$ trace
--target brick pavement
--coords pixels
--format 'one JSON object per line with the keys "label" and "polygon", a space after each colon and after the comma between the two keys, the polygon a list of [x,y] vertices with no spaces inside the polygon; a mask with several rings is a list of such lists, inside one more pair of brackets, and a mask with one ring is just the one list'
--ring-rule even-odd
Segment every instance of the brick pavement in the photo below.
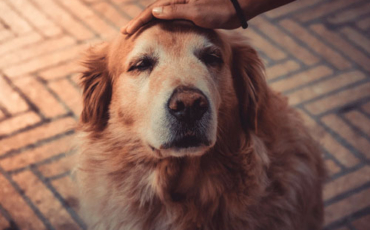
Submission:
{"label": "brick pavement", "polygon": [[[91,44],[104,40],[117,33],[119,28],[140,12],[150,1],[95,0],[1,0],[0,5],[0,230],[19,229],[84,229],[84,225],[76,211],[77,202],[69,172],[71,168],[68,163],[76,155],[69,146],[74,134],[72,127],[81,109],[80,92],[78,88],[78,67],[75,61],[83,50]],[[252,20],[249,29],[244,32],[252,41],[264,60],[269,83],[275,89],[288,95],[290,104],[298,109],[322,146],[325,160],[330,176],[324,190],[325,206],[325,230],[366,230],[370,228],[370,38],[370,2],[366,0],[300,0],[290,5],[267,13]]]}

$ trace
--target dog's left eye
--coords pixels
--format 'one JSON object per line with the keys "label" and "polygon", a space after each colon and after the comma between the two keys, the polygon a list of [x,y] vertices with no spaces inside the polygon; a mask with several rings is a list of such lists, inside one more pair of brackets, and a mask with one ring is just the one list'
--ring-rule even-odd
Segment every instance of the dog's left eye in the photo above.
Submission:
{"label": "dog's left eye", "polygon": [[131,66],[128,71],[129,72],[136,70],[139,71],[145,71],[149,69],[153,68],[154,64],[154,60],[150,58],[146,57],[144,57],[144,58],[140,60]]}
{"label": "dog's left eye", "polygon": [[202,54],[200,58],[202,62],[206,64],[207,65],[214,66],[222,64],[223,62],[222,58],[218,54],[214,53],[206,53]]}

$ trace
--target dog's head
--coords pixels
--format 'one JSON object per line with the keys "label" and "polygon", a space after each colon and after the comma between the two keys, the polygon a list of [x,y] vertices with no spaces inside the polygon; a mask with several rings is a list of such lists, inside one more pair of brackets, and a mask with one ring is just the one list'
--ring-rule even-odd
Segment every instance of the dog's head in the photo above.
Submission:
{"label": "dog's head", "polygon": [[104,44],[90,49],[83,63],[87,68],[82,77],[84,106],[81,118],[81,123],[86,131],[100,133],[105,131],[114,132],[117,139],[122,135],[131,135],[138,139],[152,151],[163,157],[168,156],[201,155],[214,146],[221,132],[233,135],[228,130],[238,127],[243,127],[245,131],[256,129],[257,115],[265,96],[267,88],[263,75],[262,65],[256,53],[241,36],[224,34],[220,32],[198,28],[191,24],[183,22],[154,22],[131,36],[120,35],[111,44]]}

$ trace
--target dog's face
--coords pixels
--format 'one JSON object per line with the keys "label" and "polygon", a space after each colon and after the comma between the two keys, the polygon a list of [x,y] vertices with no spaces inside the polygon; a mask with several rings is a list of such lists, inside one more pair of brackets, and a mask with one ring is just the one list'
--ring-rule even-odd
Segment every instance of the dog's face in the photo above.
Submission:
{"label": "dog's face", "polygon": [[91,53],[86,61],[88,69],[83,75],[84,95],[84,110],[81,117],[83,123],[90,124],[90,128],[100,131],[108,127],[117,137],[121,135],[133,135],[137,138],[152,151],[163,157],[170,156],[201,155],[215,145],[221,127],[219,127],[220,117],[224,119],[235,117],[238,121],[239,115],[235,114],[235,110],[240,111],[238,105],[245,96],[238,93],[235,84],[247,84],[244,80],[236,83],[234,75],[240,75],[233,70],[236,61],[230,44],[216,32],[197,28],[191,25],[177,22],[176,25],[169,23],[160,23],[154,24],[130,37],[119,36],[114,42],[99,48]]}

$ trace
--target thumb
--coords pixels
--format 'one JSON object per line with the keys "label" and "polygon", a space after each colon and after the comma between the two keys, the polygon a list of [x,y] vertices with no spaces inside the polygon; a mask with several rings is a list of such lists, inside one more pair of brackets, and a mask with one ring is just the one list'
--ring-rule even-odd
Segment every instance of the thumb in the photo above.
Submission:
{"label": "thumb", "polygon": [[172,5],[157,7],[153,8],[152,11],[153,16],[159,19],[169,19],[167,20],[176,19],[182,19],[191,20],[193,15],[192,11],[191,11],[189,6],[185,4],[170,4]]}

